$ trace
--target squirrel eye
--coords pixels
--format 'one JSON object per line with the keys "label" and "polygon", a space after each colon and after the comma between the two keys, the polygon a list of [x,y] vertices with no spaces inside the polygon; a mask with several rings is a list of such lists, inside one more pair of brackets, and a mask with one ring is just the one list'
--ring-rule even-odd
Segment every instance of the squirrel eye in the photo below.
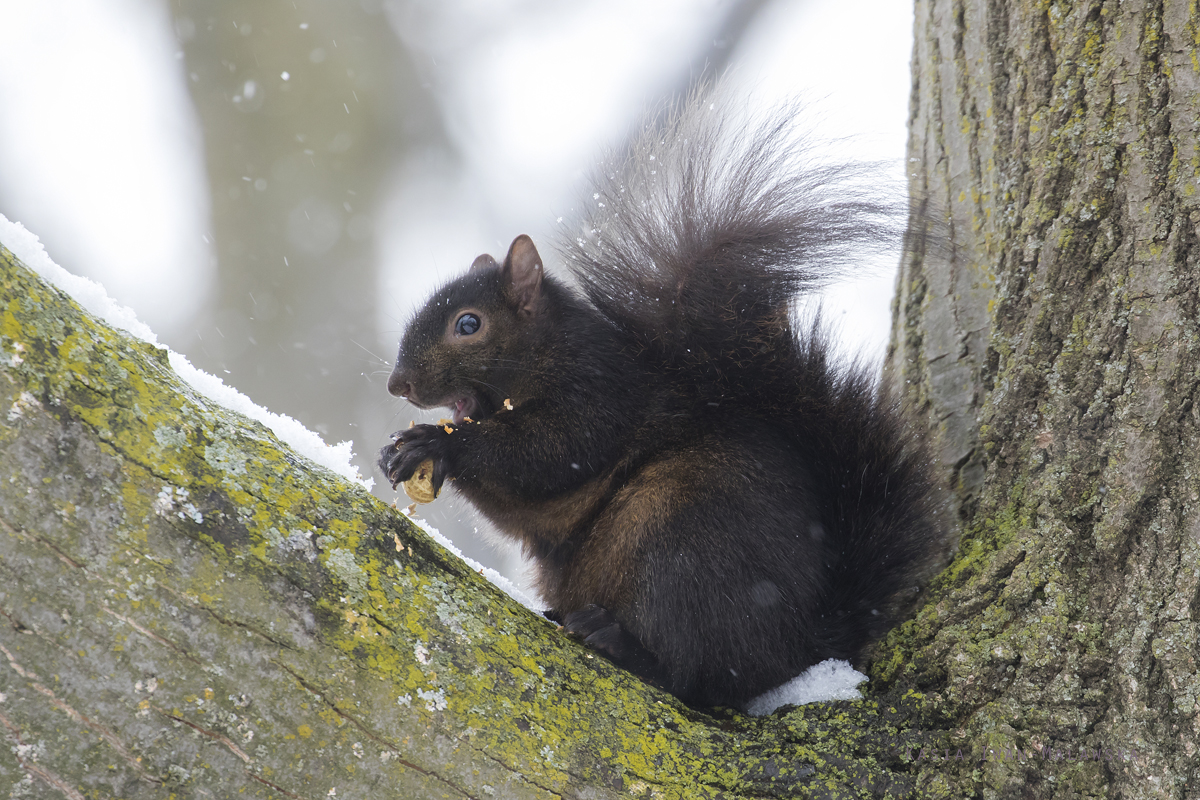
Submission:
{"label": "squirrel eye", "polygon": [[465,313],[459,317],[455,324],[455,333],[461,336],[469,336],[475,334],[481,328],[481,321],[479,317],[472,313]]}

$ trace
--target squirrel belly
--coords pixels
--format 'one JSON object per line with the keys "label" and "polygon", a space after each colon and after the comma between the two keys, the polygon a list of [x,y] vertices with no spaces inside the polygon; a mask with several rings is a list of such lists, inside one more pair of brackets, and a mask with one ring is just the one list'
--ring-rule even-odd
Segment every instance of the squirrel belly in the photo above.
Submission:
{"label": "squirrel belly", "polygon": [[453,425],[420,425],[397,433],[380,454],[380,468],[395,486],[432,458],[434,490],[446,480],[532,557],[548,614],[613,661],[696,705],[739,705],[829,657],[854,659],[890,625],[894,602],[931,558],[941,538],[925,450],[886,395],[860,367],[835,362],[820,325],[797,325],[791,312],[794,299],[845,271],[848,247],[891,240],[898,230],[893,207],[857,184],[861,169],[841,166],[808,167],[786,110],[756,123],[734,123],[711,96],[696,96],[676,113],[654,125],[595,181],[594,204],[577,226],[580,235],[560,244],[579,291],[545,273],[541,256],[529,236],[517,236],[503,262],[481,255],[466,274],[439,289],[407,326],[388,388],[421,408],[450,407]]}

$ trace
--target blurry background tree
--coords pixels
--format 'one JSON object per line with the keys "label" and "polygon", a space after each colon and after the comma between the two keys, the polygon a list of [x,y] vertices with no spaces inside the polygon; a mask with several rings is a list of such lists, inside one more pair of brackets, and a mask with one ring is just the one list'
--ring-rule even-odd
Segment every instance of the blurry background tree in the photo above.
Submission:
{"label": "blurry background tree", "polygon": [[[636,0],[560,5],[543,0],[416,2],[393,0],[323,3],[312,0],[108,0],[100,4],[55,0],[30,5],[0,0],[0,26],[7,40],[0,57],[0,212],[32,229],[64,267],[95,278],[152,325],[164,342],[274,411],[292,415],[333,442],[352,438],[364,476],[388,433],[421,416],[385,393],[384,382],[404,320],[433,287],[485,250],[500,255],[516,232],[549,238],[604,145],[619,142],[646,112],[700,79],[727,72],[765,101],[802,93],[817,104],[822,135],[855,135],[851,157],[891,159],[898,174],[903,150],[912,13],[907,4],[876,0],[852,8],[815,0],[665,0],[650,7]],[[831,310],[860,314],[845,330],[880,354],[887,336],[894,256],[883,255],[869,290],[857,285],[826,301]],[[477,523],[468,508],[446,497],[423,511],[470,555],[513,573],[516,561],[473,537]],[[392,497],[388,486],[377,479],[379,496]],[[854,39],[828,35],[853,28]]]}
{"label": "blurry background tree", "polygon": [[[323,435],[353,438],[346,426],[360,420],[361,405],[380,411],[379,400],[357,392],[363,371],[383,368],[366,354],[375,348],[376,256],[373,224],[395,166],[408,151],[451,153],[439,110],[418,76],[407,51],[390,28],[379,3],[325,3],[308,0],[248,4],[231,0],[181,0],[169,3],[188,72],[188,88],[203,125],[217,266],[216,291],[187,347],[205,368],[224,368],[262,405],[297,415]],[[360,445],[369,454],[369,435]]]}

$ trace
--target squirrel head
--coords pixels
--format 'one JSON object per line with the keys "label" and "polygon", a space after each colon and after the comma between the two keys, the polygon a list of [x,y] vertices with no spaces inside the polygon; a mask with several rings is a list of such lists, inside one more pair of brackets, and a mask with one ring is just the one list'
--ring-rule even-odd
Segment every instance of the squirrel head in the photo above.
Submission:
{"label": "squirrel head", "polygon": [[520,396],[521,381],[528,378],[538,324],[545,306],[542,261],[530,237],[522,234],[514,240],[502,265],[486,253],[476,258],[468,273],[440,288],[408,324],[400,346],[397,362],[388,381],[388,391],[422,408],[449,406],[456,424],[468,417],[478,421],[494,414],[508,398]]}

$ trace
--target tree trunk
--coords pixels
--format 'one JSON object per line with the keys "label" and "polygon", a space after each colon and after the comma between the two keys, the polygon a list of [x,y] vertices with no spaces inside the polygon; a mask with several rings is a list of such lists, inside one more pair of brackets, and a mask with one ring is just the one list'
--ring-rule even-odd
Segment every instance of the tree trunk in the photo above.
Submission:
{"label": "tree trunk", "polygon": [[937,582],[930,603],[890,641],[896,656],[875,675],[922,692],[925,718],[943,720],[950,753],[991,748],[1008,756],[972,773],[959,762],[930,758],[929,768],[987,797],[1200,797],[1197,619],[1200,614],[1200,412],[1194,400],[1200,378],[1197,121],[1200,116],[1200,8],[1193,2],[918,0],[910,156],[911,184],[932,215],[948,218],[948,238],[902,267],[890,371],[941,438],[942,458],[963,526],[959,555]]}

